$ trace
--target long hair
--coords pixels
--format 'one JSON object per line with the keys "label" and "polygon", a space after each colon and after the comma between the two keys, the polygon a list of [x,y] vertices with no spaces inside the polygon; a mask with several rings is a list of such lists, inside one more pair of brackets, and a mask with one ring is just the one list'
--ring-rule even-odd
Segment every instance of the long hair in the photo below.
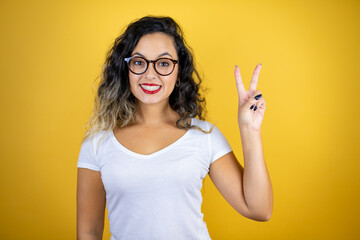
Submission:
{"label": "long hair", "polygon": [[205,120],[206,111],[205,104],[205,98],[201,97],[199,91],[202,80],[195,68],[194,61],[191,48],[186,43],[183,37],[183,33],[179,25],[171,17],[162,17],[146,16],[129,24],[123,34],[116,38],[112,47],[108,52],[102,69],[102,77],[97,92],[94,109],[91,117],[87,125],[89,129],[84,137],[83,141],[101,131],[105,129],[106,135],[116,127],[123,127],[132,125],[137,123],[135,97],[130,91],[129,72],[127,65],[123,58],[129,57],[136,46],[141,37],[147,34],[161,32],[173,37],[179,61],[179,69],[178,78],[180,81],[180,87],[175,87],[169,98],[169,103],[172,109],[177,112],[180,116],[175,125],[181,129],[188,129],[195,128],[209,134],[211,131],[205,131],[199,127],[188,124],[187,119],[197,117],[201,120]]}

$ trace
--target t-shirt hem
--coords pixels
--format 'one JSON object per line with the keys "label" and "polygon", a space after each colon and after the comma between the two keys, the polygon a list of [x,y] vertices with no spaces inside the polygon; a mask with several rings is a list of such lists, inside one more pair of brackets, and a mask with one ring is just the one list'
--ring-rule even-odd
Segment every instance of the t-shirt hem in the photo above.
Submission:
{"label": "t-shirt hem", "polygon": [[85,168],[97,171],[100,171],[100,169],[96,166],[92,164],[82,162],[78,162],[77,167],[80,168]]}
{"label": "t-shirt hem", "polygon": [[227,148],[217,153],[213,158],[211,162],[212,163],[216,161],[218,159],[228,153],[232,151],[232,148]]}

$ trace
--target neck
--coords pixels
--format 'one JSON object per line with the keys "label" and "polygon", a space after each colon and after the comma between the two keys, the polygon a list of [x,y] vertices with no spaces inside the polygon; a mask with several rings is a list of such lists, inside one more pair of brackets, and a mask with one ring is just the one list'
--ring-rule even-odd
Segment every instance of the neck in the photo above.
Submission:
{"label": "neck", "polygon": [[169,102],[164,103],[152,104],[145,104],[138,102],[137,103],[137,108],[139,120],[139,124],[150,127],[162,126],[165,124],[169,124],[173,125],[179,117],[179,114],[174,111],[170,106]]}

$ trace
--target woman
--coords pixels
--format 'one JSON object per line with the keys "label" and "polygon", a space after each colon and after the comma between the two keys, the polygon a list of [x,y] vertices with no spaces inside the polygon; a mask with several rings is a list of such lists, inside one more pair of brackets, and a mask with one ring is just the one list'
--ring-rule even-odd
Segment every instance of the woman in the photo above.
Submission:
{"label": "woman", "polygon": [[211,239],[201,212],[202,195],[201,190],[203,178],[208,174],[219,191],[234,209],[244,216],[257,221],[268,221],[272,211],[272,190],[262,151],[260,129],[265,109],[265,102],[256,87],[261,64],[256,67],[249,91],[245,91],[238,67],[234,68],[239,96],[239,109],[238,120],[244,154],[244,169],[237,160],[228,142],[220,130],[204,119],[204,100],[199,93],[201,80],[194,67],[192,55],[182,36],[182,31],[173,19],[166,17],[145,17],[130,24],[122,35],[117,38],[106,59],[101,83],[99,87],[93,115],[90,121],[90,129],[85,137],[81,147],[78,163],[77,208],[77,239],[102,239],[106,201],[109,214],[111,240],[130,239]]}

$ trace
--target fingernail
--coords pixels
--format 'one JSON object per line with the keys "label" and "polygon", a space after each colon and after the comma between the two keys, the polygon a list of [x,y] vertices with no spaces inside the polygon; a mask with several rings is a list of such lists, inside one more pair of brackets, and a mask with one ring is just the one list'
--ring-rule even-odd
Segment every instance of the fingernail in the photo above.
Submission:
{"label": "fingernail", "polygon": [[262,66],[262,63],[260,63],[260,66]]}
{"label": "fingernail", "polygon": [[249,108],[252,109],[253,109],[254,105],[253,105]]}
{"label": "fingernail", "polygon": [[260,94],[256,96],[255,95],[254,99],[257,100],[262,97],[262,94]]}
{"label": "fingernail", "polygon": [[235,65],[235,68],[238,68],[238,65]]}
{"label": "fingernail", "polygon": [[257,106],[255,106],[254,111],[258,110],[257,109]]}

